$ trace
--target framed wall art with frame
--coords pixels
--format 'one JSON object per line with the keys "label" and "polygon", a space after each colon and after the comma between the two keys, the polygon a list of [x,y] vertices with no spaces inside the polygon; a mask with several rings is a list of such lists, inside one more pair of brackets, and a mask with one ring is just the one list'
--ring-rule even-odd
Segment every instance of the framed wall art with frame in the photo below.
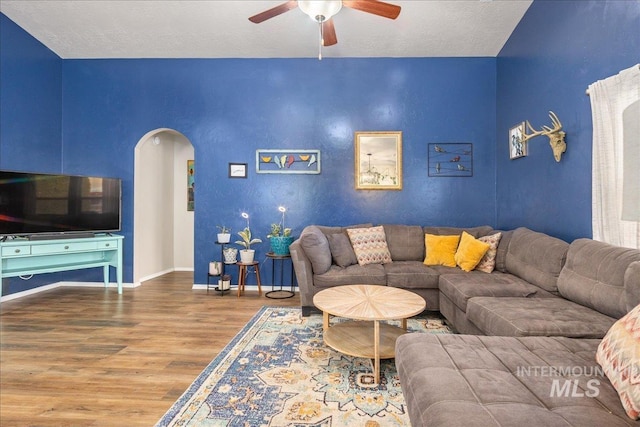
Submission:
{"label": "framed wall art with frame", "polygon": [[388,131],[384,132],[355,132],[355,190],[402,190],[402,131]]}
{"label": "framed wall art with frame", "polygon": [[262,174],[321,174],[321,161],[320,150],[294,149],[258,149],[256,152],[256,172]]}
{"label": "framed wall art with frame", "polygon": [[247,178],[247,172],[248,164],[246,163],[229,163],[228,166],[228,177],[231,178]]}
{"label": "framed wall art with frame", "polygon": [[195,187],[194,189],[195,181],[195,164],[194,160],[187,160],[187,211],[194,211],[194,206],[195,202],[194,198],[195,194]]}
{"label": "framed wall art with frame", "polygon": [[471,143],[428,143],[428,177],[469,177],[473,176],[473,149]]}
{"label": "framed wall art with frame", "polygon": [[525,122],[522,122],[517,125],[510,128],[509,133],[509,149],[510,159],[514,159],[523,157],[528,155],[527,150],[527,143],[522,140],[525,133]]}

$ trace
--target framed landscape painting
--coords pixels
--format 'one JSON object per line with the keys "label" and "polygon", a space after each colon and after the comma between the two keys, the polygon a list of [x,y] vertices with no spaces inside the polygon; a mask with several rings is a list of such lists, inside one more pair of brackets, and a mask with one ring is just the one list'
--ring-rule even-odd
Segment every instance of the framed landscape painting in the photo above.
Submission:
{"label": "framed landscape painting", "polygon": [[402,131],[392,131],[388,132],[355,132],[355,190],[402,190]]}

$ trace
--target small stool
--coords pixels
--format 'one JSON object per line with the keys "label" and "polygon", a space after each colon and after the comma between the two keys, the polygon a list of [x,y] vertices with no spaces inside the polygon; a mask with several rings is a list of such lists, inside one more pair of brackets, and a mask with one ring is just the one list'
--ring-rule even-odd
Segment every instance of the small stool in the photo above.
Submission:
{"label": "small stool", "polygon": [[254,267],[254,271],[256,275],[257,282],[259,294],[261,297],[262,293],[261,288],[261,283],[259,269],[259,262],[255,261],[251,263],[245,263],[239,262],[235,263],[239,266],[238,289],[238,298],[244,293],[246,280],[246,275],[250,272],[247,267]]}

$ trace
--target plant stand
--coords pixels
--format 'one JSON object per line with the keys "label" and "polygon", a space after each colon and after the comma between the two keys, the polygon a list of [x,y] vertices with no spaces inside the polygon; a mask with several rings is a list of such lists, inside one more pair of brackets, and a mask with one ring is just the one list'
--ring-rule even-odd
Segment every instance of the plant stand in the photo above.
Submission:
{"label": "plant stand", "polygon": [[238,298],[244,293],[246,281],[246,277],[250,272],[249,267],[253,267],[253,273],[255,273],[258,287],[258,291],[260,296],[262,295],[260,275],[259,268],[259,262],[255,261],[251,263],[246,263],[238,262],[235,264],[239,266],[238,283]]}
{"label": "plant stand", "polygon": [[232,290],[230,285],[228,289],[221,289],[217,284],[217,279],[215,284],[210,284],[211,277],[223,279],[222,278],[225,274],[225,266],[228,264],[224,262],[224,250],[226,245],[230,243],[225,242],[223,243],[217,241],[214,243],[221,246],[221,270],[219,274],[212,274],[207,270],[207,294],[209,291],[210,287],[213,287],[213,290],[220,292],[223,297],[224,293]]}
{"label": "plant stand", "polygon": [[[270,252],[265,255],[272,261],[272,270],[271,291],[266,292],[265,296],[274,299],[285,299],[293,297],[295,294],[294,287],[295,289],[295,278],[293,265],[290,254],[284,255],[278,255]],[[290,290],[283,289],[284,283],[284,269],[286,260],[289,260],[291,264],[291,277]],[[276,283],[276,267],[279,266],[280,274],[279,289],[275,289]],[[276,261],[280,261],[277,265]]]}

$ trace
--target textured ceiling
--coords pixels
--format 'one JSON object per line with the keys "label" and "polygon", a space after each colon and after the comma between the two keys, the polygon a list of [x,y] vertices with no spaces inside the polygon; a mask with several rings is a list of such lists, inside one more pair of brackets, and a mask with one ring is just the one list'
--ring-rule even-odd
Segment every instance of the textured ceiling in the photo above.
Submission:
{"label": "textured ceiling", "polygon": [[[297,8],[259,24],[253,24],[247,18],[284,2],[280,1],[174,1],[44,0],[0,0],[0,11],[57,54],[63,59],[82,58],[277,58],[316,57],[318,53],[318,25]],[[397,20],[391,20],[344,7],[334,18],[338,41],[337,45],[323,48],[323,57],[496,57],[533,0],[420,0],[388,1],[403,8]]]}

